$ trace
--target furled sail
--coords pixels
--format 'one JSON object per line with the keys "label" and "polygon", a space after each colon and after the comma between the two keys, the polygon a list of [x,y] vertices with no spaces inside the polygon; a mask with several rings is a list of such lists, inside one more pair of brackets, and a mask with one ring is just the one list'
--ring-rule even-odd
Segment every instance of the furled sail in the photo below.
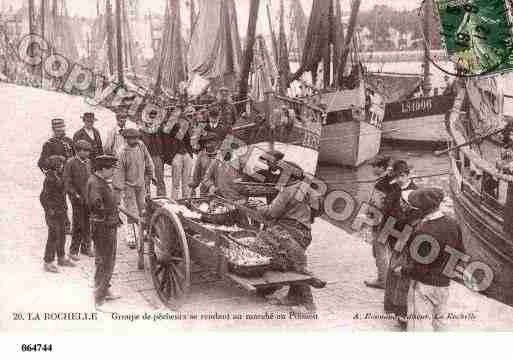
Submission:
{"label": "furled sail", "polygon": [[294,49],[295,52],[297,52],[298,59],[302,59],[303,50],[305,42],[307,29],[307,21],[305,13],[301,5],[300,0],[292,0],[290,6],[290,33],[289,40],[290,50]]}
{"label": "furled sail", "polygon": [[265,93],[271,91],[272,91],[272,82],[276,80],[277,72],[268,50],[266,46],[263,38],[260,34],[256,39],[254,51],[253,74],[252,78],[250,96],[253,101],[257,102],[261,102],[265,100]]}
{"label": "furled sail", "polygon": [[158,71],[156,87],[157,91],[161,88],[167,89],[172,94],[176,93],[179,89],[179,84],[186,79],[186,75],[183,52],[181,32],[181,27],[180,4],[179,0],[168,0],[166,19],[160,55],[160,62]]}
{"label": "furled sail", "polygon": [[198,19],[191,40],[191,44],[188,54],[188,59],[189,71],[211,81],[215,80],[219,80],[230,86],[235,86],[235,77],[240,71],[240,67],[242,56],[240,37],[237,26],[236,11],[234,0],[200,0],[198,3]]}
{"label": "furled sail", "polygon": [[[294,75],[292,81],[300,78],[302,74],[309,71],[312,75],[313,82],[315,82],[319,63],[322,61],[325,69],[324,74],[324,82],[326,86],[329,81],[329,65],[331,61],[330,49],[333,44],[333,59],[338,60],[342,27],[341,23],[339,7],[334,2],[334,0],[313,0],[311,13],[308,26],[305,43],[309,45],[304,47],[300,67]],[[338,67],[334,65],[334,70]]]}
{"label": "furled sail", "polygon": [[[67,13],[66,0],[53,0],[51,7],[46,7],[45,22],[45,38],[52,48],[52,50],[64,56],[73,61],[77,61],[79,56],[78,54],[77,43],[75,39],[75,32],[72,26],[71,20]],[[39,17],[39,23],[41,21]]]}

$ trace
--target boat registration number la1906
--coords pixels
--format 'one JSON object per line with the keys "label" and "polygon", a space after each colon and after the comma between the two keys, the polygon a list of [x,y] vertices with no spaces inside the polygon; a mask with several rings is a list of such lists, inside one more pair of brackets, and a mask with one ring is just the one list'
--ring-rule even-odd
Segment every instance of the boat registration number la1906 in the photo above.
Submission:
{"label": "boat registration number la1906", "polygon": [[428,98],[424,99],[421,98],[416,100],[406,101],[401,104],[401,112],[404,113],[418,112],[423,111],[421,112],[430,111],[433,107],[432,103],[432,99]]}

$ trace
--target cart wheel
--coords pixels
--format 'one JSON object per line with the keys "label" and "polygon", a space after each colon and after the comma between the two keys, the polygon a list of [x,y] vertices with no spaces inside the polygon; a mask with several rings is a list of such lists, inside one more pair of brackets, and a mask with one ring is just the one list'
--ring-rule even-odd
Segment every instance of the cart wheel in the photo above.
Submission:
{"label": "cart wheel", "polygon": [[190,284],[190,259],[187,239],[185,233],[177,216],[164,208],[156,210],[152,217],[149,229],[150,240],[149,243],[149,255],[150,271],[153,283],[156,291],[163,304],[172,309],[177,309],[181,305],[189,290]]}

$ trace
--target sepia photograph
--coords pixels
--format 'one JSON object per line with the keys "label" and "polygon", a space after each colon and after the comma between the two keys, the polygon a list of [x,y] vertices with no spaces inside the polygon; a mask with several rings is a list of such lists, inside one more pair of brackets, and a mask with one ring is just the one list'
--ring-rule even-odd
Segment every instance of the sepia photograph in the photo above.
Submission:
{"label": "sepia photograph", "polygon": [[[0,0],[0,203],[0,335],[117,334],[146,335],[205,330],[385,332],[501,332],[513,330],[513,1],[507,0]],[[53,352],[57,342],[18,342],[16,352]]]}

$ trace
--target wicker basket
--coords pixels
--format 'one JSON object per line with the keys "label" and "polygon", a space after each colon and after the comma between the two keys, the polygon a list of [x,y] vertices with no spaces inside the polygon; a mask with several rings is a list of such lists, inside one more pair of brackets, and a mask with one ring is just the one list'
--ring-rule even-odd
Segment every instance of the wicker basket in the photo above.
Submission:
{"label": "wicker basket", "polygon": [[252,197],[264,197],[268,195],[276,195],[278,192],[278,190],[274,184],[268,183],[250,182],[235,180],[233,183],[234,188],[241,194],[245,196]]}

